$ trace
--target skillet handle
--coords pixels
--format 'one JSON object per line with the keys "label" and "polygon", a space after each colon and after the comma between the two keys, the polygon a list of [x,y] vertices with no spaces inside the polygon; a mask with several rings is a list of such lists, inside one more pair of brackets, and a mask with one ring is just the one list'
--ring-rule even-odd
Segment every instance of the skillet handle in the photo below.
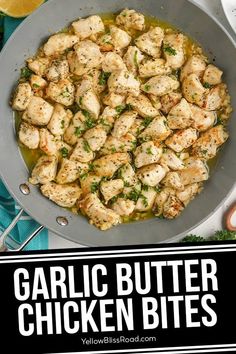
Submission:
{"label": "skillet handle", "polygon": [[12,249],[9,248],[6,243],[6,238],[7,240],[8,235],[11,231],[16,225],[22,214],[24,210],[22,208],[11,223],[2,234],[0,237],[0,252],[13,252],[22,251],[27,244],[35,237],[44,229],[44,228],[45,227],[40,225],[33,233],[29,235],[26,239],[18,248]]}

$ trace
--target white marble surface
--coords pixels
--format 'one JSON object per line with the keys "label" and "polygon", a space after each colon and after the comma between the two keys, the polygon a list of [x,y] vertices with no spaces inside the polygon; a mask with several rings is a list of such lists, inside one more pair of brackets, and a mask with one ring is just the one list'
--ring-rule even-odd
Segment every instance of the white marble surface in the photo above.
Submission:
{"label": "white marble surface", "polygon": [[[210,218],[195,229],[191,232],[194,233],[199,234],[207,236],[211,234],[216,230],[221,229],[224,223],[224,215],[226,211],[232,203],[236,201],[236,188],[235,188],[225,202],[223,206],[216,211]],[[207,12],[215,15],[228,31],[236,42],[236,36],[232,30],[224,14],[221,4],[221,0],[195,0],[195,2],[202,6]],[[80,245],[73,243],[62,238],[57,235],[50,233],[49,240],[49,248],[51,249],[70,248],[81,247]]]}

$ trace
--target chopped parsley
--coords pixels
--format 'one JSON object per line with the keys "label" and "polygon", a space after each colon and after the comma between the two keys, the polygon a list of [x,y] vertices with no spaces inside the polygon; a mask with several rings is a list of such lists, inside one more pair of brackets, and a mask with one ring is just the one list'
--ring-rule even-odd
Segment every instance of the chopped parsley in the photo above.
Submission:
{"label": "chopped parsley", "polygon": [[76,127],[74,133],[77,137],[80,137],[82,135],[83,131],[81,127]]}
{"label": "chopped parsley", "polygon": [[94,171],[94,167],[96,167],[92,164],[94,163],[89,163],[88,166],[88,172],[93,172]]}
{"label": "chopped parsley", "polygon": [[150,124],[153,119],[151,117],[147,117],[145,118],[144,118],[142,122],[142,126],[146,127],[145,128]]}
{"label": "chopped parsley", "polygon": [[65,121],[63,119],[61,122],[61,129],[64,129],[65,127]]}
{"label": "chopped parsley", "polygon": [[88,177],[88,173],[87,172],[82,174],[81,173],[80,178],[82,180],[84,180]]}
{"label": "chopped parsley", "polygon": [[87,129],[93,128],[96,124],[94,119],[93,119],[88,111],[84,110],[82,110],[82,113],[86,119],[84,122],[85,125]]}
{"label": "chopped parsley", "polygon": [[143,185],[142,188],[144,191],[148,191],[149,190],[149,186],[147,185]]}
{"label": "chopped parsley", "polygon": [[69,153],[68,149],[65,147],[64,147],[60,149],[60,152],[63,158],[67,158]]}
{"label": "chopped parsley", "polygon": [[207,82],[204,82],[203,85],[204,88],[208,89],[212,88],[212,85]]}
{"label": "chopped parsley", "polygon": [[67,98],[71,96],[70,92],[69,91],[68,87],[67,86],[63,92],[62,91],[60,95],[64,98]]}
{"label": "chopped parsley", "polygon": [[24,79],[29,79],[30,77],[33,73],[28,67],[25,67],[21,69],[21,75],[20,77]]}
{"label": "chopped parsley", "polygon": [[177,54],[176,50],[172,47],[168,45],[167,45],[163,47],[164,52],[169,53],[167,54],[175,56]]}
{"label": "chopped parsley", "polygon": [[74,114],[75,114],[81,110],[78,104],[77,103],[73,104],[70,108],[70,109],[73,113]]}
{"label": "chopped parsley", "polygon": [[116,112],[120,114],[121,113],[126,109],[126,105],[119,105],[115,107]]}
{"label": "chopped parsley", "polygon": [[148,202],[147,197],[146,197],[142,194],[141,193],[139,197],[142,199],[142,203],[146,209],[147,206],[148,208]]}
{"label": "chopped parsley", "polygon": [[109,77],[111,74],[110,72],[106,72],[102,71],[99,77],[99,85],[106,85],[107,83],[107,81]]}
{"label": "chopped parsley", "polygon": [[140,190],[139,192],[138,190],[134,188],[135,189],[130,190],[132,191],[127,195],[127,198],[135,202],[137,202],[139,198],[140,194]]}
{"label": "chopped parsley", "polygon": [[87,141],[85,140],[84,139],[83,145],[83,149],[88,153],[92,150],[91,149]]}
{"label": "chopped parsley", "polygon": [[41,86],[35,83],[34,82],[32,86],[34,87],[32,88],[38,89],[36,88],[41,88],[39,87]]}
{"label": "chopped parsley", "polygon": [[99,188],[99,182],[92,182],[90,186],[91,193],[95,193]]}
{"label": "chopped parsley", "polygon": [[162,190],[162,188],[157,186],[155,187],[154,188],[157,193],[160,193]]}
{"label": "chopped parsley", "polygon": [[115,153],[117,151],[115,147],[114,146],[110,148],[112,149],[110,149],[111,153]]}
{"label": "chopped parsley", "polygon": [[79,104],[81,107],[83,98],[81,95],[79,98]]}
{"label": "chopped parsley", "polygon": [[146,153],[149,155],[153,155],[153,153],[151,147],[150,147],[146,149]]}
{"label": "chopped parsley", "polygon": [[147,84],[144,85],[144,90],[148,92],[150,90],[151,86]]}

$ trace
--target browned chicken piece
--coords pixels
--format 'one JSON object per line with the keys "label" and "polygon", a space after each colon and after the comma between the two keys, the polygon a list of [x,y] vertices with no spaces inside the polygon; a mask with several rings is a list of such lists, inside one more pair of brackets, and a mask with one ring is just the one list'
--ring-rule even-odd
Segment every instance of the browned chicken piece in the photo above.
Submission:
{"label": "browned chicken piece", "polygon": [[32,89],[34,93],[39,93],[39,91],[44,89],[47,85],[47,81],[40,76],[38,75],[32,74],[30,78],[30,84]]}
{"label": "browned chicken piece", "polygon": [[74,103],[75,95],[75,88],[73,84],[70,80],[66,79],[62,80],[61,79],[58,83],[50,82],[47,88],[46,89],[46,93],[48,98],[67,107],[72,105]]}
{"label": "browned chicken piece", "polygon": [[61,80],[66,79],[69,75],[69,65],[67,60],[65,59],[63,60],[54,60],[49,67],[46,72],[46,78],[48,81],[57,82]]}
{"label": "browned chicken piece", "polygon": [[81,208],[86,214],[89,218],[90,220],[90,224],[91,224],[97,227],[102,230],[102,231],[107,230],[121,222],[120,216],[110,209],[105,207],[100,200],[96,194],[89,193],[81,203]]}
{"label": "browned chicken piece", "polygon": [[79,38],[75,35],[73,35],[65,33],[59,33],[50,37],[46,44],[44,45],[43,49],[46,56],[56,56],[62,53],[66,50],[73,47],[77,42],[78,44]]}
{"label": "browned chicken piece", "polygon": [[167,200],[164,205],[163,210],[163,216],[168,219],[173,219],[180,215],[181,212],[183,211],[184,207],[181,201],[176,197],[170,194]]}
{"label": "browned chicken piece", "polygon": [[33,93],[32,92],[31,87],[29,83],[20,83],[17,87],[13,98],[13,102],[12,106],[14,110],[20,111],[24,111],[28,106],[29,104]]}
{"label": "browned chicken piece", "polygon": [[37,149],[39,145],[40,140],[39,131],[37,128],[25,122],[22,122],[20,126],[19,133],[19,138],[20,142],[30,149]]}
{"label": "browned chicken piece", "polygon": [[123,216],[128,216],[132,214],[134,212],[135,206],[136,205],[134,201],[127,199],[119,198],[112,204],[112,208],[118,215]]}
{"label": "browned chicken piece", "polygon": [[203,74],[206,68],[206,60],[203,56],[197,55],[193,55],[188,59],[186,63],[183,67],[181,71],[180,80],[182,81],[189,76],[189,75],[194,74],[199,77],[201,77]]}
{"label": "browned chicken piece", "polygon": [[145,18],[143,14],[139,13],[132,9],[127,9],[126,7],[116,18],[116,23],[118,26],[122,26],[126,29],[132,29],[142,31],[145,29]]}
{"label": "browned chicken piece", "polygon": [[66,110],[61,104],[57,104],[54,106],[54,110],[51,118],[49,123],[48,123],[47,127],[53,135],[58,136],[60,136],[64,134],[70,123],[73,116],[72,112],[70,110]]}
{"label": "browned chicken piece", "polygon": [[54,136],[45,128],[41,128],[39,131],[40,139],[39,147],[45,154],[50,155],[57,155],[57,153],[58,149],[56,140]]}
{"label": "browned chicken piece", "polygon": [[100,158],[94,161],[94,171],[98,176],[111,177],[112,177],[117,170],[123,165],[130,162],[130,155],[127,153],[115,153],[113,154],[107,155]]}
{"label": "browned chicken piece", "polygon": [[135,75],[137,75],[140,63],[143,61],[144,57],[144,56],[140,50],[135,46],[129,46],[123,58],[124,62],[126,65],[128,70]]}
{"label": "browned chicken piece", "polygon": [[217,116],[215,111],[208,111],[197,106],[191,104],[190,107],[192,114],[193,124],[192,122],[192,127],[196,129],[200,132],[206,131],[207,130],[213,126],[216,120]]}
{"label": "browned chicken piece", "polygon": [[84,163],[89,162],[94,159],[94,153],[91,149],[87,141],[83,138],[79,138],[75,147],[70,157],[71,160],[79,161]]}
{"label": "browned chicken piece", "polygon": [[82,191],[82,193],[84,197],[88,194],[90,193],[94,193],[99,190],[99,186],[102,179],[102,177],[101,176],[97,176],[93,174],[85,174],[80,177],[80,183]]}
{"label": "browned chicken piece", "polygon": [[201,82],[199,78],[196,74],[191,74],[185,78],[182,84],[182,87],[183,95],[187,101],[191,103],[196,104],[202,107],[204,103],[205,97],[208,91],[209,90],[205,89]]}
{"label": "browned chicken piece", "polygon": [[86,126],[82,112],[78,111],[74,116],[68,128],[67,128],[63,137],[66,143],[70,144],[71,145],[75,145],[80,137],[81,137],[86,129]]}
{"label": "browned chicken piece", "polygon": [[221,83],[222,81],[222,79],[223,71],[222,71],[218,68],[215,66],[211,64],[209,64],[206,69],[203,76],[203,82],[210,85],[216,85]]}
{"label": "browned chicken piece", "polygon": [[161,165],[166,166],[171,169],[175,171],[183,169],[184,167],[185,166],[183,161],[177,156],[173,150],[169,149],[164,149],[160,162]]}
{"label": "browned chicken piece", "polygon": [[165,188],[161,189],[159,193],[157,193],[153,206],[153,211],[154,215],[159,216],[163,215],[163,212],[164,206],[168,199],[170,195],[175,195],[176,191],[170,188],[164,187]]}
{"label": "browned chicken piece", "polygon": [[166,140],[165,143],[168,147],[176,152],[180,152],[184,149],[186,149],[193,145],[193,144],[197,139],[198,137],[196,129],[190,128],[184,130],[180,130],[175,133]]}
{"label": "browned chicken piece", "polygon": [[113,179],[115,180],[106,181],[102,181],[100,185],[100,190],[104,198],[106,205],[109,201],[109,200],[118,195],[123,191],[124,187],[124,183],[122,179]]}
{"label": "browned chicken piece", "polygon": [[134,209],[140,212],[143,212],[151,210],[153,206],[157,193],[154,188],[150,187],[147,189],[142,189],[142,190],[136,205]]}
{"label": "browned chicken piece", "polygon": [[22,117],[22,119],[34,125],[43,126],[48,124],[50,120],[53,113],[54,107],[42,98],[40,97],[33,96],[30,101],[27,108]]}
{"label": "browned chicken piece", "polygon": [[93,35],[95,35],[104,31],[105,30],[103,22],[100,16],[94,15],[93,15],[84,19],[80,19],[77,21],[72,22],[72,26],[75,32],[81,41]]}
{"label": "browned chicken piece", "polygon": [[167,119],[168,125],[170,129],[184,129],[189,127],[192,125],[193,121],[191,108],[188,102],[183,98],[180,102],[171,109],[168,115]]}
{"label": "browned chicken piece", "polygon": [[164,31],[163,29],[159,27],[154,27],[156,28],[152,28],[147,32],[141,35],[135,39],[135,45],[143,52],[155,58],[159,58],[161,54],[161,48],[164,37]]}
{"label": "browned chicken piece", "polygon": [[193,154],[202,159],[207,160],[212,158],[215,157],[220,146],[225,143],[229,136],[222,125],[219,125],[214,127],[203,133],[197,141],[193,144],[193,148],[192,150]]}
{"label": "browned chicken piece", "polygon": [[162,96],[167,94],[179,88],[179,82],[175,79],[169,76],[165,75],[159,75],[153,77],[146,82],[146,83],[141,85],[141,90],[142,90],[147,93],[150,93],[157,96]]}
{"label": "browned chicken piece", "polygon": [[156,147],[153,142],[154,141],[148,141],[150,142],[146,142],[137,147],[137,148],[134,153],[135,157],[135,165],[137,168],[158,162],[162,154],[162,148]]}
{"label": "browned chicken piece", "polygon": [[35,73],[35,74],[40,76],[44,76],[47,69],[50,63],[50,59],[46,57],[40,57],[36,59],[32,59],[32,58],[28,60],[27,61],[29,69]]}
{"label": "browned chicken piece", "polygon": [[86,131],[83,137],[88,143],[88,144],[92,151],[96,151],[100,150],[105,143],[107,136],[106,132],[102,126],[98,125]]}
{"label": "browned chicken piece", "polygon": [[184,186],[193,184],[194,183],[198,183],[207,180],[209,177],[209,173],[208,168],[204,162],[198,158],[190,157],[189,159],[185,160],[185,168],[182,170],[178,171],[179,176],[181,181]]}
{"label": "browned chicken piece", "polygon": [[160,142],[165,140],[171,133],[171,131],[168,126],[166,118],[163,116],[158,117],[154,118],[144,131],[139,135],[139,138],[148,139],[152,139],[153,141]]}
{"label": "browned chicken piece", "polygon": [[45,196],[55,203],[62,207],[68,208],[72,208],[74,206],[81,196],[81,190],[79,186],[75,183],[71,184],[65,184],[61,185],[53,182],[48,182],[50,183],[45,184],[40,188],[43,195]]}
{"label": "browned chicken piece", "polygon": [[167,65],[165,60],[161,58],[156,58],[158,59],[148,59],[142,62],[139,66],[139,73],[140,77],[144,78],[148,78],[153,76],[169,74],[171,73],[171,69],[170,66]]}
{"label": "browned chicken piece", "polygon": [[113,136],[119,139],[120,138],[127,133],[133,124],[138,114],[134,111],[126,111],[126,112],[120,115],[115,121],[113,129],[111,133],[112,135]]}
{"label": "browned chicken piece", "polygon": [[111,25],[110,28],[111,42],[115,50],[119,51],[127,47],[130,43],[132,38],[131,37],[127,32],[113,25]]}
{"label": "browned chicken piece", "polygon": [[184,189],[184,185],[182,183],[179,175],[178,172],[171,171],[167,173],[166,177],[162,180],[162,184],[166,187],[172,188],[176,190],[182,190]]}
{"label": "browned chicken piece", "polygon": [[173,107],[179,103],[182,97],[182,94],[179,92],[171,92],[165,95],[160,97],[161,107],[160,106],[161,111],[165,114],[168,114]]}
{"label": "browned chicken piece", "polygon": [[119,138],[117,138],[111,135],[109,135],[105,143],[98,153],[101,155],[105,155],[113,153],[133,151],[135,149],[136,145],[136,139],[132,134],[128,133]]}
{"label": "browned chicken piece", "polygon": [[112,108],[116,108],[117,106],[121,106],[125,104],[125,96],[123,95],[117,94],[113,92],[111,92],[107,94],[103,97],[103,103],[106,105],[111,107]]}
{"label": "browned chicken piece", "polygon": [[180,191],[177,191],[176,194],[177,198],[184,204],[185,208],[189,203],[199,192],[201,188],[199,183],[193,183],[193,184],[186,186],[185,186],[184,190]]}
{"label": "browned chicken piece", "polygon": [[179,33],[169,33],[171,34],[166,34],[163,41],[163,48],[164,56],[166,60],[166,64],[172,68],[177,69],[181,68],[185,61],[184,44],[184,42],[185,38],[183,34]]}
{"label": "browned chicken piece", "polygon": [[164,167],[158,164],[150,164],[152,165],[145,166],[139,169],[137,173],[137,176],[144,185],[147,185],[153,187],[157,186],[163,179],[165,176],[167,171],[166,170]]}
{"label": "browned chicken piece", "polygon": [[153,107],[152,103],[151,102],[148,98],[148,97],[142,94],[141,94],[137,97],[133,97],[135,96],[129,95],[127,98],[126,103],[131,105],[134,110],[141,116],[145,118],[146,117],[155,117],[160,114],[159,113],[157,109]]}
{"label": "browned chicken piece", "polygon": [[66,184],[71,183],[75,181],[79,178],[81,174],[86,173],[88,170],[88,164],[79,162],[79,161],[70,160],[66,158],[63,158],[56,178],[56,182],[59,184]]}
{"label": "browned chicken piece", "polygon": [[54,180],[56,176],[58,160],[56,156],[46,156],[44,155],[39,158],[35,166],[32,171],[31,178],[29,178],[29,182],[34,185],[39,184],[46,184]]}
{"label": "browned chicken piece", "polygon": [[134,96],[138,96],[140,92],[140,82],[136,79],[135,79],[134,75],[126,70],[121,70],[123,71],[117,71],[112,73],[109,78],[108,81],[108,87],[110,92],[114,92],[118,94],[124,95],[129,93]]}

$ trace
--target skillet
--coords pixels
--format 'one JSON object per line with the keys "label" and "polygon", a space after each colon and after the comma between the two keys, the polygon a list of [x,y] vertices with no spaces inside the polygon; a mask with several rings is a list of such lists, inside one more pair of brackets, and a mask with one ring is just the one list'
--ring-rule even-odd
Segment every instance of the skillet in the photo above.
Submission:
{"label": "skillet", "polygon": [[[236,48],[231,37],[219,23],[191,1],[185,0],[147,0],[143,1],[131,0],[112,1],[108,0],[51,0],[42,6],[22,23],[10,39],[0,55],[0,173],[3,180],[12,195],[24,209],[28,213],[41,224],[63,237],[78,243],[91,246],[103,246],[137,244],[148,244],[152,243],[176,241],[214,213],[223,202],[234,186],[236,178],[236,161],[235,157],[236,145],[236,134],[235,113],[233,113],[229,127],[230,133],[230,139],[220,154],[219,161],[209,181],[205,185],[204,190],[184,211],[179,218],[170,221],[166,220],[154,219],[121,225],[108,231],[102,232],[90,225],[84,217],[75,215],[57,206],[42,196],[37,187],[29,185],[30,191],[29,195],[24,195],[18,187],[22,184],[27,183],[28,171],[18,147],[14,129],[14,119],[12,110],[9,104],[10,97],[15,84],[18,80],[20,68],[24,66],[25,59],[33,55],[50,34],[54,33],[65,27],[72,21],[79,17],[85,17],[92,14],[115,12],[127,7],[135,9],[145,14],[154,16],[172,24],[199,42],[211,60],[225,72],[224,80],[227,84],[232,98],[232,106],[236,107],[236,67],[235,63],[236,53]],[[68,224],[63,226],[58,224],[58,217],[66,217]]]}

